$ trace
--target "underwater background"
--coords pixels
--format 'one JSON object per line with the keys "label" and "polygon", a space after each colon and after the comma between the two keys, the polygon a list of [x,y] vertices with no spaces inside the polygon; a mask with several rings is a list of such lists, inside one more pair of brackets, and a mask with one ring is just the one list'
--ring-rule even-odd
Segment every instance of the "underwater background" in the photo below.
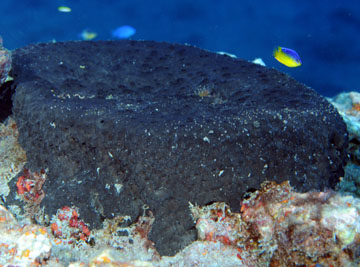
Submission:
{"label": "underwater background", "polygon": [[[0,4],[0,34],[4,40],[4,46],[9,49],[15,49],[32,43],[88,39],[99,40],[107,40],[125,38],[118,35],[115,30],[124,25],[130,25],[136,32],[129,34],[128,38],[136,40],[150,40],[189,44],[212,51],[224,51],[248,60],[262,58],[267,66],[276,68],[289,74],[298,80],[312,87],[322,95],[333,96],[341,92],[358,90],[358,81],[357,77],[360,72],[360,1],[325,0],[299,1],[288,1],[228,0],[224,1],[214,0],[199,0],[195,1],[183,0],[158,0],[154,1],[138,0],[76,0],[21,0],[16,1],[2,0]],[[272,55],[273,48],[279,45],[296,50],[301,57],[302,65],[298,68],[289,68],[276,61]]]}
{"label": "underwater background", "polygon": [[[104,263],[125,266],[223,266],[360,266],[360,91],[358,86],[359,60],[360,2],[333,0],[329,1],[185,0],[180,1],[108,0],[0,0],[0,266],[55,266],[100,266]],[[118,39],[165,41],[171,43],[187,44],[214,52],[224,52],[249,61],[264,62],[268,68],[187,46],[148,42],[90,42]],[[274,69],[279,70],[312,87],[324,97]],[[48,43],[18,49],[35,43]],[[91,41],[59,43],[73,40]]]}

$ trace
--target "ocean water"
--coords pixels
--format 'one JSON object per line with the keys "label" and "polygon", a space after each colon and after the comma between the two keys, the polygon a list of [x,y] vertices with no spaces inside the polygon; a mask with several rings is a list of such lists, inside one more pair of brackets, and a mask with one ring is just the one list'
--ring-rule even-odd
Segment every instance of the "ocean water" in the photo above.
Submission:
{"label": "ocean water", "polygon": [[[195,0],[82,0],[73,1],[69,0],[0,0],[0,33],[3,37],[5,48],[14,49],[32,43],[56,41],[81,40],[80,33],[86,29],[97,34],[96,40],[116,39],[110,33],[120,26],[129,25],[135,28],[136,32],[130,39],[163,41],[189,44],[213,51],[224,51],[249,60],[259,57],[263,59],[267,66],[276,68],[289,74],[298,80],[312,87],[324,96],[332,96],[340,92],[359,90],[357,77],[360,72],[360,1],[327,0],[295,1],[281,0],[277,1],[259,0]],[[277,45],[294,49],[298,52],[303,62],[300,68],[287,68],[273,59],[272,52]],[[58,6],[71,7],[71,12],[58,12]]]}

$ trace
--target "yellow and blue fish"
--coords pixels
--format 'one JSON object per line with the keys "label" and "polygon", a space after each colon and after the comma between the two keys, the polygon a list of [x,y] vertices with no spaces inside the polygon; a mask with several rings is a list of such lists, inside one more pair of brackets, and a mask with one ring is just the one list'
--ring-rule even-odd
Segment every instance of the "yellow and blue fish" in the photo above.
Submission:
{"label": "yellow and blue fish", "polygon": [[87,29],[83,30],[78,36],[83,40],[92,40],[97,37],[97,33],[89,30]]}
{"label": "yellow and blue fish", "polygon": [[279,46],[274,49],[273,55],[276,60],[288,67],[298,67],[302,65],[302,61],[301,61],[300,57],[297,52],[289,48],[281,47]]}

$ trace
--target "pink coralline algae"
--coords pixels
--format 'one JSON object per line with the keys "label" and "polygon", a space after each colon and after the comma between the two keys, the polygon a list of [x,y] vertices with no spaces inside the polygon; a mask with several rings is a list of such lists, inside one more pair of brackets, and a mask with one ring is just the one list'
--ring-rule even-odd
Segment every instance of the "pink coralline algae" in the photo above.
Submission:
{"label": "pink coralline algae", "polygon": [[349,196],[342,196],[333,192],[295,193],[287,181],[279,185],[272,182],[265,182],[260,190],[250,195],[250,197],[242,202],[241,213],[231,213],[229,207],[224,203],[215,203],[209,206],[201,207],[191,205],[191,210],[196,223],[199,239],[221,243],[238,249],[237,256],[246,267],[249,260],[257,259],[257,266],[314,266],[318,264],[322,266],[357,266],[360,262],[358,251],[360,243],[360,200]]}
{"label": "pink coralline algae", "polygon": [[26,201],[29,202],[36,204],[40,204],[40,203],[45,196],[45,194],[43,190],[42,191],[42,187],[46,179],[46,177],[45,170],[41,170],[39,173],[33,172],[27,169],[24,169],[23,174],[23,175],[19,177],[17,183],[16,183],[18,195]]}
{"label": "pink coralline algae", "polygon": [[58,210],[56,215],[52,217],[51,224],[51,230],[53,234],[56,238],[55,243],[57,244],[64,243],[71,244],[80,241],[87,241],[90,235],[90,231],[87,225],[83,221],[79,219],[79,215],[76,208],[71,208],[66,206]]}
{"label": "pink coralline algae", "polygon": [[11,68],[11,64],[12,62],[11,58],[11,54],[9,50],[5,49],[3,46],[3,40],[1,36],[0,38],[0,85],[6,82],[9,78],[9,76],[8,75]]}

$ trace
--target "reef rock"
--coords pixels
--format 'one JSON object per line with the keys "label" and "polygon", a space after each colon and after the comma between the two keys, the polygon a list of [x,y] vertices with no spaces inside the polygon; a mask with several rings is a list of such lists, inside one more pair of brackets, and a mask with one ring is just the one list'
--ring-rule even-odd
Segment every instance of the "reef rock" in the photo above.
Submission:
{"label": "reef rock", "polygon": [[[228,207],[225,203],[216,202],[208,206],[202,207],[191,205],[192,214],[196,223],[199,239],[214,242],[219,242],[228,247],[237,247],[238,251],[237,257],[242,262],[230,266],[359,266],[360,260],[359,246],[360,240],[360,199],[349,196],[343,196],[332,191],[321,192],[299,193],[294,191],[287,181],[279,185],[273,182],[263,182],[261,189],[249,195],[247,199],[242,200],[241,213],[231,213]],[[256,259],[256,264],[251,262]]]}
{"label": "reef rock", "polygon": [[349,160],[346,165],[344,169],[345,175],[337,185],[337,190],[344,193],[349,193],[356,197],[360,197],[360,93],[354,91],[352,92],[344,92],[339,94],[332,98],[328,98],[328,101],[334,105],[343,119],[346,124],[347,129],[349,137],[348,146],[347,150],[349,155]]}
{"label": "reef rock", "polygon": [[26,151],[28,162],[26,167],[33,171],[47,170],[47,179],[43,187],[45,194],[42,204],[47,214],[52,215],[63,206],[76,206],[91,227],[100,227],[104,219],[120,215],[130,215],[133,221],[141,214],[143,205],[148,205],[155,217],[155,223],[149,237],[162,255],[172,255],[196,238],[193,222],[187,210],[188,202],[204,205],[212,201],[228,202],[234,211],[239,210],[239,198],[244,192],[256,190],[265,179],[280,182],[289,179],[292,186],[301,191],[316,190],[334,186],[343,172],[343,163],[345,159],[346,135],[345,125],[333,106],[313,90],[278,71],[227,56],[213,53],[189,46],[145,41],[100,41],[55,43],[32,45],[12,51],[12,75],[14,79],[13,113],[19,129],[19,141]]}

